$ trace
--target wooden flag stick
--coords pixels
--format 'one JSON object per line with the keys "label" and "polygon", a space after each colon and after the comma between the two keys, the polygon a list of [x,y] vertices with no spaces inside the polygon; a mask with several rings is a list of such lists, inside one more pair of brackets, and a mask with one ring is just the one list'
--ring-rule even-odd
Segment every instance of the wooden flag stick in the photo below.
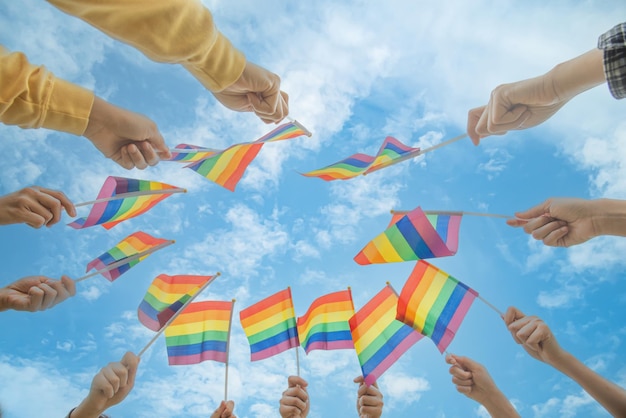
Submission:
{"label": "wooden flag stick", "polygon": [[218,277],[222,274],[218,271],[214,276],[209,279],[188,301],[184,303],[182,307],[166,322],[140,352],[136,356],[141,357],[154,342],[164,331],[183,311],[190,303]]}
{"label": "wooden flag stick", "polygon": [[393,292],[398,298],[399,296],[397,292],[393,287],[389,281],[386,282],[387,285]]}
{"label": "wooden flag stick", "polygon": [[173,153],[188,154],[199,152],[200,153],[210,152],[217,153],[222,151],[222,150],[210,148],[200,148],[184,149],[170,148],[169,151]]}
{"label": "wooden flag stick", "polygon": [[389,161],[366,171],[361,175],[366,175],[379,170],[419,156],[426,153],[430,152],[455,142],[467,137],[467,133],[463,134],[425,149],[419,149],[408,153],[399,158]]}
{"label": "wooden flag stick", "polygon": [[[511,219],[515,218],[514,216],[499,214],[494,214],[477,212],[459,211],[450,211],[428,210],[422,211],[426,214],[449,215],[458,215],[477,216],[497,218],[507,219]],[[410,211],[399,210],[390,210],[391,214],[405,215]]]}
{"label": "wooden flag stick", "polygon": [[478,293],[478,298],[483,301],[483,302],[497,313],[502,317],[505,315],[497,308],[492,304],[485,299],[479,294]]}
{"label": "wooden flag stick", "polygon": [[127,198],[147,195],[168,194],[181,193],[185,193],[188,191],[183,188],[175,188],[171,189],[151,190],[124,193],[113,196],[85,202],[79,203],[74,205],[75,207],[79,207],[105,202]]}
{"label": "wooden flag stick", "polygon": [[297,376],[300,377],[300,369],[299,352],[299,346],[297,346],[295,347],[296,353],[296,360],[297,372]]}
{"label": "wooden flag stick", "polygon": [[120,266],[129,262],[150,254],[168,246],[175,243],[175,240],[171,240],[167,242],[162,244],[160,244],[147,250],[124,258],[113,263],[109,265],[105,268],[91,273],[79,278],[74,280],[75,282],[79,282],[90,278],[116,268]]}
{"label": "wooden flag stick", "polygon": [[235,299],[232,299],[231,312],[229,324],[228,329],[226,349],[225,375],[225,380],[224,399],[225,403],[228,399],[228,376],[229,354],[230,340],[231,332],[232,318],[234,309]]}

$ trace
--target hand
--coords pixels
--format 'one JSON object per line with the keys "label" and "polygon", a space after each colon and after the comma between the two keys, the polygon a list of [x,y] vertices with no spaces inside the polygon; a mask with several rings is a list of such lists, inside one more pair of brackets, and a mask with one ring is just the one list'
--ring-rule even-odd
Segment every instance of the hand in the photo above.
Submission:
{"label": "hand", "polygon": [[360,418],[381,418],[383,407],[383,395],[379,390],[376,382],[369,386],[365,384],[363,376],[358,376],[353,381],[359,385],[357,396],[356,408]]}
{"label": "hand", "polygon": [[39,228],[45,225],[49,227],[59,222],[62,210],[65,209],[70,216],[75,217],[76,213],[74,206],[71,201],[67,198],[63,192],[48,189],[36,186],[25,188],[16,192],[0,197],[0,225],[4,225],[20,223],[24,223],[34,228]]}
{"label": "hand", "polygon": [[123,401],[131,391],[134,386],[136,374],[140,358],[131,352],[127,352],[123,357],[120,362],[114,362],[110,363],[99,372],[93,379],[89,394],[77,408],[71,413],[70,418],[96,418],[107,409]]}
{"label": "hand", "polygon": [[485,367],[469,358],[450,354],[446,356],[446,362],[451,365],[449,372],[452,376],[452,381],[456,386],[457,391],[478,402],[483,405],[487,404],[495,399],[497,394],[501,393]]}
{"label": "hand", "polygon": [[563,351],[547,325],[542,320],[535,316],[527,316],[515,307],[510,307],[504,315],[504,320],[515,341],[522,346],[532,357],[548,364],[553,365],[563,355]]}
{"label": "hand", "polygon": [[278,123],[288,115],[288,95],[280,90],[280,78],[276,75],[261,67],[249,62],[247,62],[241,77],[233,84],[220,92],[213,93],[217,100],[229,109],[241,112],[254,112],[260,119],[266,123],[274,122]]}
{"label": "hand", "polygon": [[297,376],[289,376],[288,381],[288,389],[284,391],[281,399],[279,411],[282,418],[306,418],[309,412],[310,406],[309,398],[306,388],[308,384],[305,380]]}
{"label": "hand", "polygon": [[531,234],[536,239],[541,240],[549,246],[567,247],[582,243],[598,235],[597,228],[594,224],[593,216],[594,214],[593,201],[573,198],[552,198],[526,211],[515,214],[518,219],[507,220],[507,224],[514,227],[523,226],[526,233]]}
{"label": "hand", "polygon": [[211,418],[236,418],[233,412],[235,406],[233,401],[229,400],[230,401],[222,401],[219,406],[214,412],[211,416]]}
{"label": "hand", "polygon": [[55,280],[42,276],[31,276],[20,279],[6,287],[0,289],[0,311],[10,309],[21,311],[28,311],[33,312],[48,309],[76,294],[75,282],[67,276],[62,276],[61,280]]}
{"label": "hand", "polygon": [[96,96],[92,109],[89,122],[84,134],[104,156],[111,159],[126,169],[131,169],[135,167],[139,169],[145,169],[148,165],[153,166],[157,164],[160,159],[170,159],[171,154],[155,123],[144,116],[115,106],[101,99]]}

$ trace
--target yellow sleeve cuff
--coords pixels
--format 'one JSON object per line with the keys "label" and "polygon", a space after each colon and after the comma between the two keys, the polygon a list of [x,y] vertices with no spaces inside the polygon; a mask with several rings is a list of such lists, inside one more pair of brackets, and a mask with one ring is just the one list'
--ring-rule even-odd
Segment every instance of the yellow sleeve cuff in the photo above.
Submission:
{"label": "yellow sleeve cuff", "polygon": [[83,134],[87,126],[94,99],[94,93],[79,86],[58,78],[54,78],[52,89],[47,105],[41,127],[69,133],[79,136]]}

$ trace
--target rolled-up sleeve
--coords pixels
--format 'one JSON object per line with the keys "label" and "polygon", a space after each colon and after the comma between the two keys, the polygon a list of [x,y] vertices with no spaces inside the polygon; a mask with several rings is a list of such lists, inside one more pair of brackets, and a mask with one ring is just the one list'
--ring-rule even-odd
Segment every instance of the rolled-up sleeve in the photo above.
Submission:
{"label": "rolled-up sleeve", "polygon": [[599,37],[598,42],[598,48],[604,50],[604,70],[611,94],[617,99],[621,99],[626,97],[626,23],[622,23],[617,25]]}

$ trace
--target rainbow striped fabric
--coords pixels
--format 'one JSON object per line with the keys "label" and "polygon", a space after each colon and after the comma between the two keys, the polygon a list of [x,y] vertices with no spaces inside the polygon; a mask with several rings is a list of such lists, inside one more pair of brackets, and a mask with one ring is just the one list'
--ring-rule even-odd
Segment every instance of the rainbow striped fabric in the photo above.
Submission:
{"label": "rainbow striped fabric", "polygon": [[419,206],[406,214],[367,244],[353,259],[361,265],[407,261],[448,256],[456,254],[458,247],[459,227],[463,215],[435,214],[425,214]]}
{"label": "rainbow striped fabric", "polygon": [[226,363],[228,358],[228,345],[233,307],[233,301],[203,301],[190,303],[165,330],[168,361],[170,365],[188,365],[210,360]]}
{"label": "rainbow striped fabric", "polygon": [[171,154],[171,158],[164,161],[170,161],[183,163],[187,163],[196,162],[205,159],[214,155],[221,151],[219,150],[207,149],[207,148],[199,146],[187,144],[179,144],[174,148],[177,149],[186,151],[188,152],[177,152],[172,150]]}
{"label": "rainbow striped fabric", "polygon": [[318,177],[325,181],[344,180],[352,178],[362,174],[366,174],[371,171],[382,168],[387,164],[410,153],[419,152],[420,148],[414,148],[406,146],[396,139],[392,137],[387,137],[381,146],[376,156],[358,153],[338,162],[323,168],[302,174],[308,177]]}
{"label": "rainbow striped fabric", "polygon": [[317,349],[321,350],[352,349],[354,346],[350,332],[349,320],[354,314],[354,306],[350,289],[332,293],[318,298],[313,302],[304,316],[298,318],[297,322],[298,334],[301,342],[307,354],[311,351]]}
{"label": "rainbow striped fabric", "polygon": [[[167,184],[153,181],[141,180],[119,177],[109,176],[105,181],[98,195],[97,199],[119,196],[118,199],[93,204],[88,216],[76,220],[67,225],[76,229],[80,229],[96,225],[100,225],[109,230],[121,222],[144,213],[169,196],[174,190],[178,191],[182,189]],[[154,193],[137,196],[121,197],[125,194],[141,192],[154,192],[163,190],[163,193]]]}
{"label": "rainbow striped fabric", "polygon": [[250,344],[251,354],[251,361],[255,361],[265,359],[300,345],[298,337],[294,308],[290,288],[287,288],[251,306],[240,311],[240,321]]}
{"label": "rainbow striped fabric", "polygon": [[444,352],[454,337],[461,323],[478,293],[453,277],[425,261],[419,260],[404,286],[399,297],[396,318],[433,340],[440,352]]}
{"label": "rainbow striped fabric", "polygon": [[416,332],[409,326],[404,324],[396,319],[398,297],[393,289],[388,284],[353,316],[349,320],[350,328],[356,351],[363,373],[365,384],[371,385],[388,369],[413,345],[423,337],[420,333]]}
{"label": "rainbow striped fabric", "polygon": [[255,158],[263,145],[267,142],[274,142],[297,137],[303,135],[312,136],[302,125],[294,121],[282,125],[257,140],[253,142],[237,144],[204,159],[190,164],[184,167],[190,169],[229,190],[233,192],[248,166]]}
{"label": "rainbow striped fabric", "polygon": [[161,248],[173,243],[173,241],[153,237],[141,231],[132,234],[122,240],[114,247],[88,263],[86,269],[87,273],[90,269],[103,270],[109,268],[101,274],[110,281],[114,280],[147,257],[153,252]]}
{"label": "rainbow striped fabric", "polygon": [[141,323],[148,328],[154,331],[159,331],[172,316],[190,299],[196,294],[199,290],[212,276],[179,275],[173,276],[162,274],[154,279],[138,308],[138,318]]}

